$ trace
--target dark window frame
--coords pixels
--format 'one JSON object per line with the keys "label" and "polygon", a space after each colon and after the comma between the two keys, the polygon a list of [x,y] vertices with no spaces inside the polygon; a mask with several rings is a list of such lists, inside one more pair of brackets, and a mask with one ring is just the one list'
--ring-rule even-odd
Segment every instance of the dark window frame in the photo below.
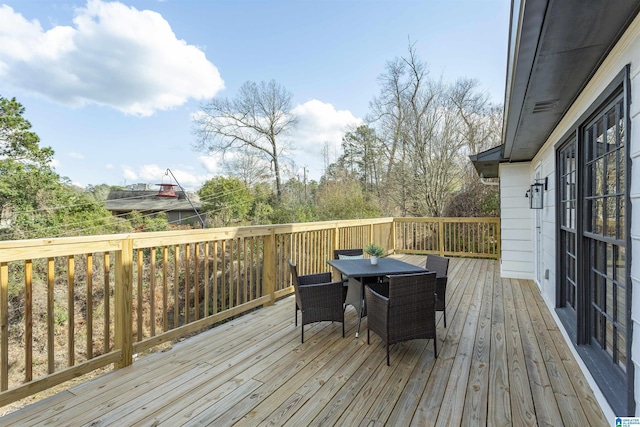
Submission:
{"label": "dark window frame", "polygon": [[[610,103],[619,96],[623,96],[625,157],[624,161],[625,191],[625,210],[624,215],[626,263],[625,267],[626,295],[626,311],[625,315],[626,331],[626,373],[614,365],[601,351],[595,349],[591,344],[590,312],[591,288],[579,290],[576,299],[576,311],[566,307],[561,290],[561,275],[556,273],[556,311],[561,322],[571,339],[578,353],[587,367],[617,416],[635,416],[634,377],[634,367],[631,355],[633,324],[631,320],[632,288],[630,274],[630,267],[632,263],[632,254],[630,230],[631,220],[631,207],[629,189],[631,178],[630,143],[631,128],[630,107],[630,65],[626,65],[607,87],[580,117],[555,147],[556,171],[559,171],[560,152],[572,138],[576,141],[575,153],[578,163],[576,181],[576,258],[578,262],[576,270],[576,283],[581,284],[589,284],[589,267],[586,231],[585,196],[585,162],[584,129],[601,114],[605,114]],[[561,232],[560,191],[556,191],[556,267],[556,272],[562,272],[560,245]],[[556,173],[556,189],[561,185],[561,177]]]}

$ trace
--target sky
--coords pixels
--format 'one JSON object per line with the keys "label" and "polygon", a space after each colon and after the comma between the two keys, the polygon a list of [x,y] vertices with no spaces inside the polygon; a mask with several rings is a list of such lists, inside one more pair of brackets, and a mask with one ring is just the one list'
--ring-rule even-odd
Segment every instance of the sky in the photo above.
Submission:
{"label": "sky", "polygon": [[0,0],[0,97],[15,98],[27,109],[24,115],[41,139],[41,145],[55,149],[53,165],[57,172],[78,186],[168,182],[165,172],[168,168],[186,190],[197,190],[206,180],[223,173],[219,155],[194,150],[193,119],[204,104],[214,98],[233,99],[243,83],[274,80],[292,93],[293,112],[300,118],[298,127],[290,136],[290,149],[285,155],[296,165],[291,173],[318,180],[324,171],[323,147],[328,143],[331,162],[339,156],[341,138],[349,128],[365,122],[371,100],[380,93],[379,78],[388,62],[407,54],[409,43],[413,43],[418,57],[427,64],[431,77],[453,83],[458,78],[473,78],[494,104],[503,104],[510,0],[129,0],[113,1],[91,0]]}

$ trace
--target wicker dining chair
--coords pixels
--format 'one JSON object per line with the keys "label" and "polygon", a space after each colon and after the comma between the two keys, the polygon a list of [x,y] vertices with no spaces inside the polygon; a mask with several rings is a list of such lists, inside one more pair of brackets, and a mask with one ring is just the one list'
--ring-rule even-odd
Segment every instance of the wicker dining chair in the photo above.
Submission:
{"label": "wicker dining chair", "polygon": [[[334,259],[357,259],[364,258],[364,252],[362,248],[356,249],[340,249],[334,250]],[[342,275],[343,284],[344,298],[346,300],[347,291],[348,287],[348,278],[344,275]]]}
{"label": "wicker dining chair", "polygon": [[427,256],[425,268],[431,272],[436,272],[436,292],[437,296],[436,301],[436,311],[443,311],[444,327],[446,327],[446,293],[449,258],[431,254]]}
{"label": "wicker dining chair", "polygon": [[368,314],[367,343],[370,344],[370,334],[371,330],[381,337],[386,344],[387,360],[387,365],[390,366],[389,353],[389,346],[399,342],[416,339],[433,339],[434,347],[434,355],[437,359],[437,339],[435,315],[435,303],[436,273],[418,273],[417,274],[395,275],[389,277],[388,285],[384,283],[369,284],[364,288]]}
{"label": "wicker dining chair", "polygon": [[331,272],[298,276],[297,267],[290,259],[289,263],[295,294],[295,326],[297,326],[298,320],[298,310],[301,310],[301,340],[304,344],[304,325],[321,321],[336,321],[342,323],[342,335],[344,339],[345,334],[343,300],[343,282],[331,282]]}

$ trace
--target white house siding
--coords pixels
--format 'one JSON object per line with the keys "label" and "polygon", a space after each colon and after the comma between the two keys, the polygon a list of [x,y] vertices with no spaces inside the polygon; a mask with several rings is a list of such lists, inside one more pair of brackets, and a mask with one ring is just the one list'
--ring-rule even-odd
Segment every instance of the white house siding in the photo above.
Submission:
{"label": "white house siding", "polygon": [[531,163],[515,163],[511,164],[501,164],[499,169],[501,188],[500,186],[501,214],[501,277],[533,279],[534,269],[534,246],[532,226],[531,222],[532,216],[525,194],[531,183],[529,171],[531,167]]}
{"label": "white house siding", "polygon": [[[504,277],[521,277],[534,278],[536,261],[533,246],[534,240],[529,241],[533,262],[528,266],[518,261],[510,253],[512,249],[521,252],[526,243],[527,227],[529,228],[530,239],[534,239],[535,218],[512,199],[519,191],[522,203],[528,202],[524,197],[526,186],[532,183],[536,166],[541,165],[542,177],[548,176],[549,188],[545,193],[545,208],[543,212],[543,269],[549,269],[549,279],[540,284],[544,299],[554,314],[556,285],[555,270],[556,243],[555,226],[555,146],[569,130],[574,129],[580,117],[596,100],[609,84],[628,63],[631,67],[631,95],[630,116],[631,120],[630,149],[632,165],[632,176],[629,188],[632,209],[631,228],[631,247],[627,252],[631,258],[630,264],[633,300],[631,304],[633,329],[632,360],[635,366],[635,383],[636,415],[640,415],[640,332],[640,257],[640,169],[637,165],[640,159],[640,17],[637,17],[595,74],[531,163],[520,165],[501,165],[500,171],[502,215],[508,226],[503,225],[503,260],[502,273]],[[579,362],[607,417],[612,419],[615,415],[583,364]],[[509,236],[511,229],[517,230],[517,235],[524,239],[515,239]],[[582,360],[575,353],[577,361]]]}
{"label": "white house siding", "polygon": [[540,166],[542,178],[547,178],[547,189],[544,194],[544,208],[541,212],[542,218],[542,262],[540,263],[542,271],[541,280],[538,284],[546,301],[552,303],[555,301],[555,292],[556,288],[555,284],[556,246],[556,191],[555,154],[553,148],[546,146],[539,153],[540,160],[537,160],[535,164]]}

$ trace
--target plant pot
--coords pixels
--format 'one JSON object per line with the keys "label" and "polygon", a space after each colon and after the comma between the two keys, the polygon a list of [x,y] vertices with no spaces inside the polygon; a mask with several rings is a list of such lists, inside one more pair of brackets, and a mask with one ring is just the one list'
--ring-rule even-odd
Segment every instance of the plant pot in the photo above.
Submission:
{"label": "plant pot", "polygon": [[376,256],[371,256],[370,258],[372,266],[373,265],[377,265],[378,263],[378,257]]}

